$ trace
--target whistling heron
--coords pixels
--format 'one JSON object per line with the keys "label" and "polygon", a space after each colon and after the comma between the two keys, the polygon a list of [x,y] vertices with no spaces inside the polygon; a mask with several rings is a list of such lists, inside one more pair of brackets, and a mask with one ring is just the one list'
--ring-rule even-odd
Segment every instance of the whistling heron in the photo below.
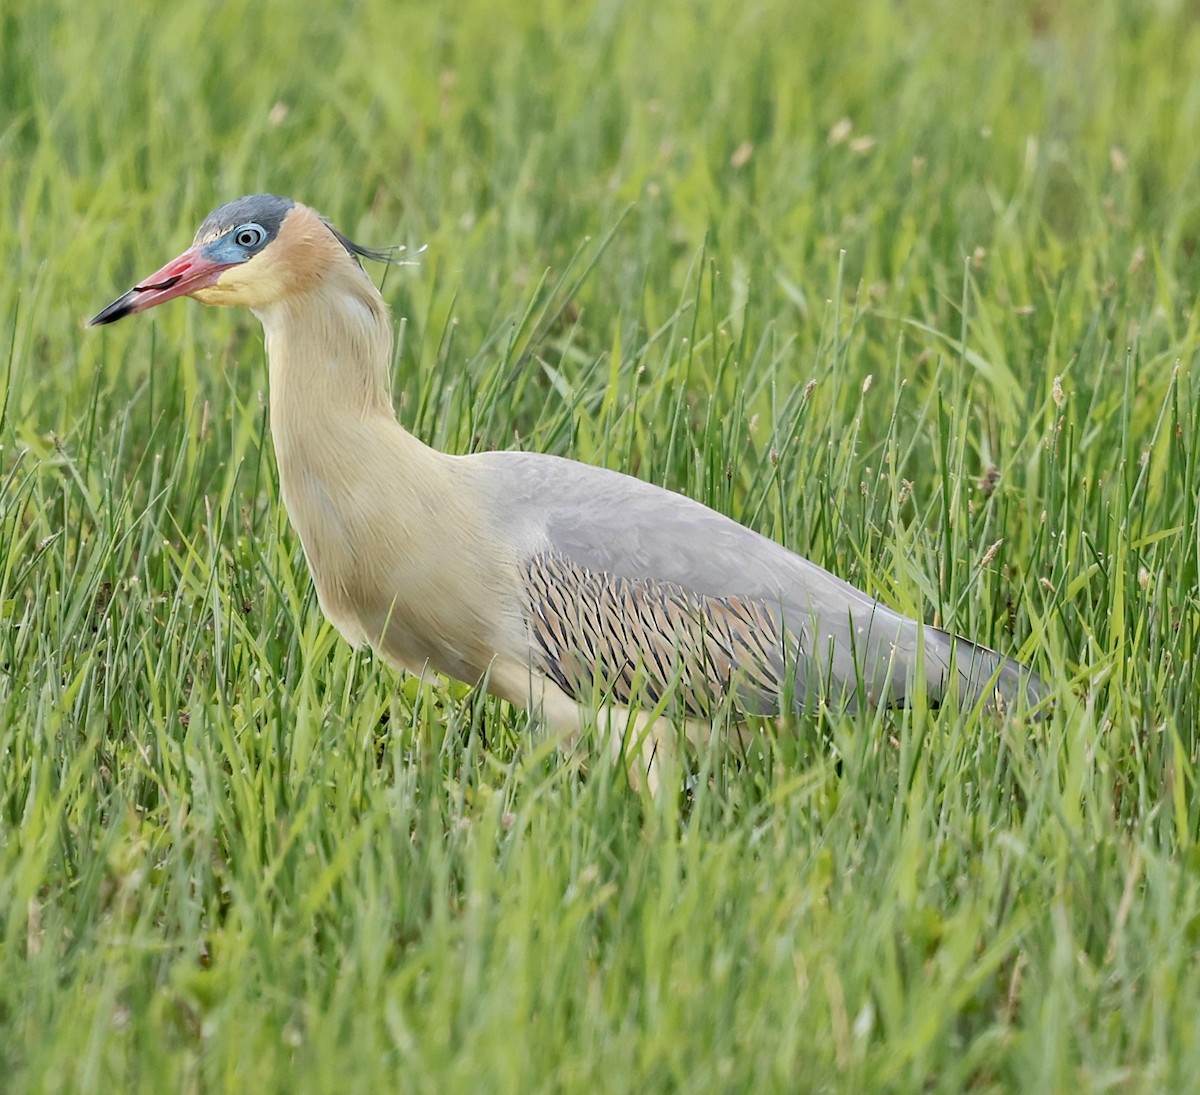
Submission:
{"label": "whistling heron", "polygon": [[222,205],[203,222],[192,247],[100,312],[90,324],[105,324],[186,294],[205,304],[248,306],[265,327],[270,389],[270,421],[284,503],[305,551],[322,609],[347,640],[368,643],[394,664],[420,673],[426,665],[539,712],[550,727],[574,734],[606,712],[615,750],[635,732],[642,763],[677,718],[693,733],[723,705],[737,715],[814,709],[818,704],[903,704],[914,688],[924,689],[931,707],[954,698],[959,705],[1037,705],[1049,691],[1031,671],[1012,659],[899,614],[814,564],[691,499],[629,476],[554,456],[517,452],[448,455],[428,447],[398,425],[388,388],[392,333],[387,306],[357,260],[386,257],[354,244],[311,209],[280,196],[254,195]]}

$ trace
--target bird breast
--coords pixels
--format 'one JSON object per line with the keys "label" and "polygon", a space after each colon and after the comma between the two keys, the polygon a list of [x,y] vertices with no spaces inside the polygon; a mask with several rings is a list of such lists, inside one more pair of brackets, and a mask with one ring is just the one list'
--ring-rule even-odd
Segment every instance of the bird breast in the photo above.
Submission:
{"label": "bird breast", "polygon": [[478,518],[482,506],[474,481],[448,458],[397,432],[394,424],[358,420],[339,435],[327,428],[321,436],[276,436],[281,492],[289,517],[302,542],[322,610],[349,641],[369,644],[398,666],[420,673],[427,665],[461,680],[477,681],[487,673],[498,651],[513,645],[515,562],[494,539],[481,534]]}

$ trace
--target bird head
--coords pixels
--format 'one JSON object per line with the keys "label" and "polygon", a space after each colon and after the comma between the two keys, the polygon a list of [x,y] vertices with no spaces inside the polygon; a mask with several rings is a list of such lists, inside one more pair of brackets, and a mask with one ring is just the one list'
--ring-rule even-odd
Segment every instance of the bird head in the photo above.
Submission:
{"label": "bird head", "polygon": [[289,294],[316,286],[332,269],[350,262],[357,266],[359,256],[388,261],[390,255],[355,245],[310,208],[283,197],[262,194],[244,197],[222,205],[204,220],[191,247],[113,302],[89,321],[89,327],[107,324],[181,296],[190,296],[204,304],[265,309]]}

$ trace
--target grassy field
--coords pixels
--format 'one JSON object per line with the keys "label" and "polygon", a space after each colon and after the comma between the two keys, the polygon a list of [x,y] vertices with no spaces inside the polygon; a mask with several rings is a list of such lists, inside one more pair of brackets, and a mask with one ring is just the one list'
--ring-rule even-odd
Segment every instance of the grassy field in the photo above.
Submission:
{"label": "grassy field", "polygon": [[[1185,2],[602,1],[213,5],[9,0],[0,24],[0,1091],[28,1092],[1188,1091],[1200,1073],[1200,799],[1197,795],[1200,628],[1200,15]],[[373,269],[398,319],[395,390],[402,422],[449,450],[511,446],[574,455],[684,491],[791,546],[896,606],[1025,658],[1060,689],[1055,716],[1035,726],[915,710],[776,727],[742,758],[713,747],[691,759],[690,795],[638,796],[591,741],[585,778],[521,715],[445,680],[403,678],[325,624],[277,496],[260,329],[251,317],[179,303],[99,332],[81,321],[183,248],[213,205],[261,189],[307,201],[366,244],[426,247],[415,265]]]}

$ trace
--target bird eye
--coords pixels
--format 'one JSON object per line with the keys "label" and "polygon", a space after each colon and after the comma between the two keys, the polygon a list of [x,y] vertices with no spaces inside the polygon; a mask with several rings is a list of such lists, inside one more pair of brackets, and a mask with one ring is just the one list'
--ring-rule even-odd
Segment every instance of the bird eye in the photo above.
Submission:
{"label": "bird eye", "polygon": [[240,246],[247,249],[252,249],[259,246],[265,238],[265,231],[261,226],[255,223],[248,223],[237,228],[234,234],[234,241]]}

